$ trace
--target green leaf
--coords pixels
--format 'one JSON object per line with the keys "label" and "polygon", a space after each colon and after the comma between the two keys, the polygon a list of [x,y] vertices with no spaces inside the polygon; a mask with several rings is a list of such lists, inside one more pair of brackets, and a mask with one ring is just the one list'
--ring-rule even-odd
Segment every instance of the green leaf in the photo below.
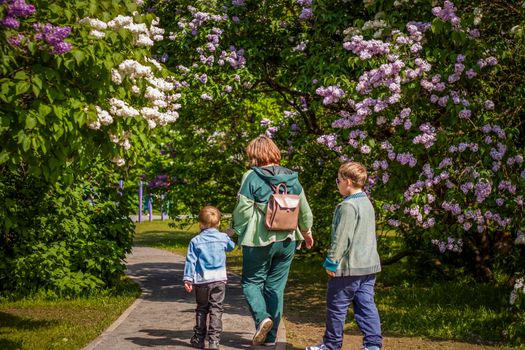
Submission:
{"label": "green leaf", "polygon": [[28,76],[27,75],[25,71],[19,71],[15,74],[14,78],[17,80],[26,80]]}
{"label": "green leaf", "polygon": [[75,61],[76,60],[70,59],[64,61],[64,65],[68,70],[73,71],[74,71],[75,67]]}
{"label": "green leaf", "polygon": [[37,74],[32,76],[31,80],[33,84],[34,85],[35,85],[40,89],[42,89],[43,84],[41,78],[40,79],[40,75]]}
{"label": "green leaf", "polygon": [[0,151],[0,164],[2,164],[6,162],[9,158],[9,152],[5,150],[4,149],[1,153]]}
{"label": "green leaf", "polygon": [[37,122],[36,119],[30,116],[27,116],[25,122],[25,128],[28,129],[33,129],[36,125]]}
{"label": "green leaf", "polygon": [[31,85],[26,81],[22,81],[18,83],[17,83],[15,87],[15,91],[16,95],[20,95],[25,93],[30,89]]}
{"label": "green leaf", "polygon": [[22,147],[23,151],[28,151],[30,147],[31,142],[28,136],[24,134],[24,137],[22,139]]}
{"label": "green leaf", "polygon": [[45,104],[41,103],[38,107],[38,120],[41,121],[42,124],[45,125],[45,121],[43,118],[47,116],[47,115],[51,113],[52,109],[51,107]]}
{"label": "green leaf", "polygon": [[85,54],[80,50],[73,50],[72,54],[75,59],[77,63],[78,64],[84,60],[85,58]]}

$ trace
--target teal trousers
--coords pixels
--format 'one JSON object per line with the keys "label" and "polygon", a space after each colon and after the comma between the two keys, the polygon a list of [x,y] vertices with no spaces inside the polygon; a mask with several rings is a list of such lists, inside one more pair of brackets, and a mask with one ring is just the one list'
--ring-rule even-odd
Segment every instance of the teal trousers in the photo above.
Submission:
{"label": "teal trousers", "polygon": [[264,247],[251,247],[243,246],[243,261],[242,284],[243,292],[257,327],[265,318],[270,317],[273,322],[273,326],[271,330],[267,335],[266,342],[274,342],[277,335],[277,331],[281,318],[283,310],[284,292],[291,264],[295,253],[296,245],[296,241],[287,240],[279,242],[276,242]]}

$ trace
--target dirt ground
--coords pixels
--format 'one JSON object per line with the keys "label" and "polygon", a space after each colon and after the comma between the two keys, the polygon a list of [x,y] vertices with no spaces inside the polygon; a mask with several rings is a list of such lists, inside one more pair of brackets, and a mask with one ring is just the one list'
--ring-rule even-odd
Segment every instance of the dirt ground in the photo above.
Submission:
{"label": "dirt ground", "polygon": [[[383,344],[383,350],[511,350],[515,350],[519,348],[502,347],[495,345],[485,345],[451,341],[447,340],[427,339],[415,337],[397,337],[384,335]],[[316,344],[322,339],[324,328],[316,324],[302,323],[295,323],[289,320],[285,319],[287,338],[288,345],[287,350],[304,350],[306,346]],[[343,350],[360,350],[362,338],[358,331],[346,331],[343,346]]]}

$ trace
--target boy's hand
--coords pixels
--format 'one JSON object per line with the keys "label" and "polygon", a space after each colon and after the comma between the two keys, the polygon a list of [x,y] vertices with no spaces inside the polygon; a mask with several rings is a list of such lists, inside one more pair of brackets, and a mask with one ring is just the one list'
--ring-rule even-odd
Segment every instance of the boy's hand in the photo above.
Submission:
{"label": "boy's hand", "polygon": [[331,277],[335,277],[336,274],[334,274],[336,273],[327,269],[325,269],[326,273]]}
{"label": "boy's hand", "polygon": [[229,237],[233,237],[235,235],[235,231],[231,228],[229,228],[224,231]]}
{"label": "boy's hand", "polygon": [[186,292],[191,293],[192,289],[193,289],[192,287],[192,283],[188,281],[184,281],[184,287],[186,291]]}

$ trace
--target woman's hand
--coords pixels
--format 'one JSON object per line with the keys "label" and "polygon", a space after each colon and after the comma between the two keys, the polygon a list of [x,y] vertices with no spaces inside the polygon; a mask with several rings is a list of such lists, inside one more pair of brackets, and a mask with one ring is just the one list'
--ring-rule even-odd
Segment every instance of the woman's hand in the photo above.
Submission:
{"label": "woman's hand", "polygon": [[184,287],[186,291],[186,292],[191,293],[192,289],[193,289],[192,287],[192,283],[188,281],[184,281]]}
{"label": "woman's hand", "polygon": [[309,231],[302,233],[303,237],[305,241],[305,245],[307,249],[311,249],[313,246],[314,245],[314,241],[313,236],[311,230],[307,230]]}

